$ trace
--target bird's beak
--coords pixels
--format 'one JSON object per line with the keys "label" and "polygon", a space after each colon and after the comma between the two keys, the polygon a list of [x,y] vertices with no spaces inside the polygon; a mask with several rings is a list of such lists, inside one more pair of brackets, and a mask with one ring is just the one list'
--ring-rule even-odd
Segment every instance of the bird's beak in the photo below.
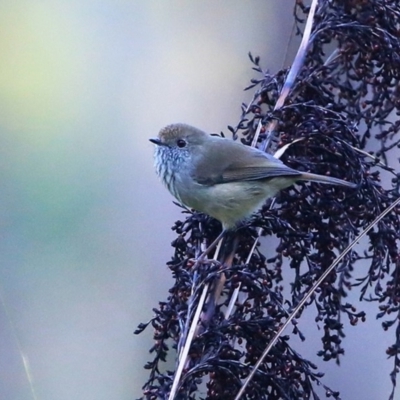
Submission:
{"label": "bird's beak", "polygon": [[159,146],[168,146],[168,145],[160,140],[161,139],[155,138],[150,138],[149,141]]}

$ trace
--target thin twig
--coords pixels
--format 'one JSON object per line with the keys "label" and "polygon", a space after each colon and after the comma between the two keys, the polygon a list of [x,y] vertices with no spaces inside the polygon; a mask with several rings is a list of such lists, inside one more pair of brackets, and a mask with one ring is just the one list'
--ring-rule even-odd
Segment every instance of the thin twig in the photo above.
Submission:
{"label": "thin twig", "polygon": [[[187,363],[188,354],[194,337],[196,332],[200,317],[209,289],[210,283],[206,283],[204,287],[192,321],[188,335],[186,339],[185,344],[182,350],[178,356],[178,364],[171,389],[168,399],[173,400],[179,387],[180,382],[182,373],[184,368]],[[223,232],[218,237],[219,241],[214,255],[214,260],[217,260],[221,248],[222,240],[223,242],[222,236]],[[196,262],[194,269],[204,257],[205,254],[203,253]],[[215,240],[207,249],[205,253],[211,251],[210,249],[216,242]],[[188,314],[188,318],[190,317]]]}
{"label": "thin twig", "polygon": [[[306,54],[310,41],[311,32],[318,0],[313,0],[307,19],[301,43],[288,74],[286,78],[279,97],[273,110],[276,111],[282,108],[289,93],[304,63]],[[263,144],[262,148],[264,151],[269,148],[274,140],[274,134],[278,121],[274,120],[269,124],[267,137]],[[252,144],[254,147],[258,140],[259,133],[261,129],[260,125],[261,121],[260,122],[253,140]],[[270,149],[273,153],[276,149]]]}
{"label": "thin twig", "polygon": [[30,367],[29,362],[27,355],[23,351],[21,343],[16,332],[16,328],[7,308],[5,300],[0,289],[0,302],[4,310],[14,339],[17,346],[18,351],[21,358],[24,370],[29,386],[31,395],[34,400],[37,400],[37,398],[34,386],[33,378]]}

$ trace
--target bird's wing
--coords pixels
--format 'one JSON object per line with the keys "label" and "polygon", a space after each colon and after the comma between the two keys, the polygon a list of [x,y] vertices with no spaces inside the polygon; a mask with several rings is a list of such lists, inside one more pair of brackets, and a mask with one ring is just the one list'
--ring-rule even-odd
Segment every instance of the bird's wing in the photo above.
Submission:
{"label": "bird's wing", "polygon": [[231,182],[238,181],[245,181],[265,179],[283,176],[299,176],[302,174],[299,172],[291,169],[283,165],[284,166],[274,165],[276,166],[245,167],[235,168],[235,167],[227,169],[224,173],[222,177],[221,183]]}
{"label": "bird's wing", "polygon": [[211,185],[239,181],[247,181],[265,179],[282,176],[301,176],[301,172],[291,169],[274,157],[261,151],[227,139],[215,138],[213,146],[209,146],[206,157],[202,157],[195,160],[195,167],[192,174],[193,179],[202,185]]}

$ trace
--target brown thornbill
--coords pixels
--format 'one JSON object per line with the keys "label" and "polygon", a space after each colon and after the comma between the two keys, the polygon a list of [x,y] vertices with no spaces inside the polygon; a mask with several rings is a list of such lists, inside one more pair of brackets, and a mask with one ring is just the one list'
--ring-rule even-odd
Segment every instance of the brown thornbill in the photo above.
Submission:
{"label": "brown thornbill", "polygon": [[158,137],[149,140],[156,145],[155,152],[155,164],[157,173],[170,192],[184,205],[214,217],[222,223],[224,230],[233,228],[240,222],[261,208],[267,198],[275,196],[278,191],[287,187],[298,181],[311,181],[354,188],[358,185],[337,178],[298,171],[287,166],[278,159],[258,149],[218,136],[208,134],[194,127],[184,124],[178,123],[167,126],[160,131]]}

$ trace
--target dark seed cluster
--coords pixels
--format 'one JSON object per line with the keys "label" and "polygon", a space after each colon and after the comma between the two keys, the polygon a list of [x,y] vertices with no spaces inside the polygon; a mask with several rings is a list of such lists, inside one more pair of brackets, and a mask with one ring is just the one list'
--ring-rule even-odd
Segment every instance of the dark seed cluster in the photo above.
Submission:
{"label": "dark seed cluster", "polygon": [[[398,0],[332,0],[319,2],[310,43],[304,63],[282,108],[274,110],[288,70],[283,70],[272,76],[260,67],[260,58],[249,56],[258,75],[248,87],[256,92],[252,104],[244,105],[240,123],[229,131],[246,145],[252,143],[259,122],[263,125],[258,141],[260,148],[269,134],[266,129],[273,120],[278,122],[272,135],[279,147],[291,143],[281,159],[295,169],[338,177],[359,184],[355,190],[329,185],[299,184],[281,192],[275,202],[268,202],[259,214],[236,232],[238,243],[233,260],[229,263],[208,260],[197,267],[193,260],[200,255],[203,241],[211,243],[221,231],[221,225],[207,216],[194,212],[188,213],[186,219],[175,223],[174,257],[168,264],[175,280],[167,300],[160,303],[149,323],[141,325],[135,333],[142,332],[148,324],[153,326],[155,343],[151,350],[152,360],[145,366],[151,374],[143,388],[143,399],[166,399],[171,389],[174,372],[166,370],[164,360],[174,359],[193,317],[202,289],[224,274],[225,282],[221,297],[210,320],[197,330],[182,377],[177,399],[233,399],[272,337],[313,284],[354,238],[399,196],[400,179],[396,151],[400,146],[400,5]],[[363,250],[353,249],[321,285],[310,301],[316,311],[315,321],[322,329],[320,358],[337,362],[344,352],[343,341],[345,321],[353,325],[365,320],[366,315],[345,299],[350,290],[359,290],[361,300],[378,302],[377,317],[382,319],[383,329],[392,331],[394,342],[386,351],[394,363],[391,378],[393,383],[392,400],[400,361],[400,259],[399,255],[400,209],[395,209],[368,233],[368,247]],[[282,336],[266,358],[242,397],[248,399],[317,399],[316,386],[324,387],[326,397],[339,399],[339,393],[322,385],[322,373],[289,345],[290,336]],[[274,236],[279,241],[275,248],[253,247],[260,227],[264,236]],[[301,0],[297,0],[295,16],[299,35],[308,10]],[[284,284],[291,289],[289,297],[284,293],[283,268],[291,268],[294,280]],[[230,298],[238,287],[240,294],[229,317],[225,318]],[[295,323],[290,331],[304,341],[304,336]],[[366,276],[354,275],[357,266],[362,266]]]}

